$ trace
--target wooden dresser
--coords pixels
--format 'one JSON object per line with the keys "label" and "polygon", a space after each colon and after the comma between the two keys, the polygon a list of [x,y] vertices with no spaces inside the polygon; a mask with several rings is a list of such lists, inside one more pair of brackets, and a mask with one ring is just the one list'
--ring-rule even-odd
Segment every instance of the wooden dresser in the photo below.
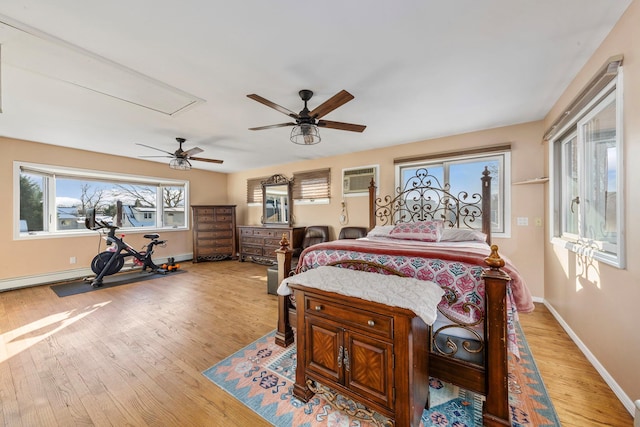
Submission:
{"label": "wooden dresser", "polygon": [[235,205],[198,205],[192,206],[193,222],[193,262],[206,261],[215,261],[227,259],[237,259],[236,252],[236,228]]}
{"label": "wooden dresser", "polygon": [[340,406],[340,400],[335,398],[335,392],[345,395],[391,419],[396,427],[418,426],[428,395],[429,380],[428,363],[429,327],[410,310],[369,301],[290,283],[289,287],[295,292],[297,312],[296,328],[297,340],[297,356],[296,379],[292,395],[306,402],[316,393],[322,394],[333,406]]}
{"label": "wooden dresser", "polygon": [[279,243],[284,233],[291,244],[289,248],[294,249],[301,247],[304,236],[305,227],[269,226],[270,227],[258,226],[239,226],[239,257],[240,261],[251,260],[255,262],[266,264],[271,264],[276,262],[276,255],[274,251],[280,247]]}

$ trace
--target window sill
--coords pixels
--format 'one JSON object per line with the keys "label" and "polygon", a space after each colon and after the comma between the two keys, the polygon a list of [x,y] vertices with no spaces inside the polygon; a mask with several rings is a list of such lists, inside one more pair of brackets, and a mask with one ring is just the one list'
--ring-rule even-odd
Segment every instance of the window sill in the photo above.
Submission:
{"label": "window sill", "polygon": [[603,252],[595,248],[576,242],[566,240],[559,237],[553,237],[550,242],[554,245],[575,253],[579,257],[586,258],[601,262],[619,269],[624,269],[625,267],[622,257],[614,254]]}
{"label": "window sill", "polygon": [[[56,238],[84,237],[91,236],[95,236],[97,230],[77,230],[79,231],[56,232],[43,232],[21,233],[15,236],[13,240],[34,240]],[[118,229],[116,233],[130,235],[140,234],[157,233],[159,234],[167,232],[184,231],[188,231],[189,227],[177,227],[173,228],[166,227],[168,228],[154,228],[134,229],[130,228],[126,229]]]}

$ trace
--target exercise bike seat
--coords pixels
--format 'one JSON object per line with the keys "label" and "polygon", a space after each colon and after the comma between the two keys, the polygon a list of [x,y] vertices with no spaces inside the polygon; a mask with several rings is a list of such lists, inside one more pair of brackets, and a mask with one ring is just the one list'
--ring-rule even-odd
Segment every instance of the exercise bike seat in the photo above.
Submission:
{"label": "exercise bike seat", "polygon": [[145,234],[144,237],[145,238],[154,240],[159,238],[159,234],[155,233],[151,234]]}

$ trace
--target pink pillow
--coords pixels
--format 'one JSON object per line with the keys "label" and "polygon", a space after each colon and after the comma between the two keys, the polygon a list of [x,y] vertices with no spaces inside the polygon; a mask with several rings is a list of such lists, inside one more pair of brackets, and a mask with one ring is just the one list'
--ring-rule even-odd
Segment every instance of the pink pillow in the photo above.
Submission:
{"label": "pink pillow", "polygon": [[389,234],[389,237],[397,239],[414,240],[432,242],[439,242],[442,236],[444,225],[443,221],[423,221],[419,222],[405,223],[396,224]]}

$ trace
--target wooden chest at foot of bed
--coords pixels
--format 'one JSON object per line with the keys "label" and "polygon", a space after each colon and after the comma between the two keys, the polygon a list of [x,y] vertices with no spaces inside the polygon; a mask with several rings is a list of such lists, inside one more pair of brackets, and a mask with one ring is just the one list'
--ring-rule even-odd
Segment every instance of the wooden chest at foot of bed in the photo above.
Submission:
{"label": "wooden chest at foot of bed", "polygon": [[[300,399],[306,401],[318,392],[328,388],[356,401],[394,421],[397,427],[418,426],[428,395],[428,361],[427,352],[429,328],[422,319],[409,310],[293,284],[288,284],[295,292],[297,304],[297,356],[296,379],[293,394]],[[331,403],[331,393],[322,393]]]}

